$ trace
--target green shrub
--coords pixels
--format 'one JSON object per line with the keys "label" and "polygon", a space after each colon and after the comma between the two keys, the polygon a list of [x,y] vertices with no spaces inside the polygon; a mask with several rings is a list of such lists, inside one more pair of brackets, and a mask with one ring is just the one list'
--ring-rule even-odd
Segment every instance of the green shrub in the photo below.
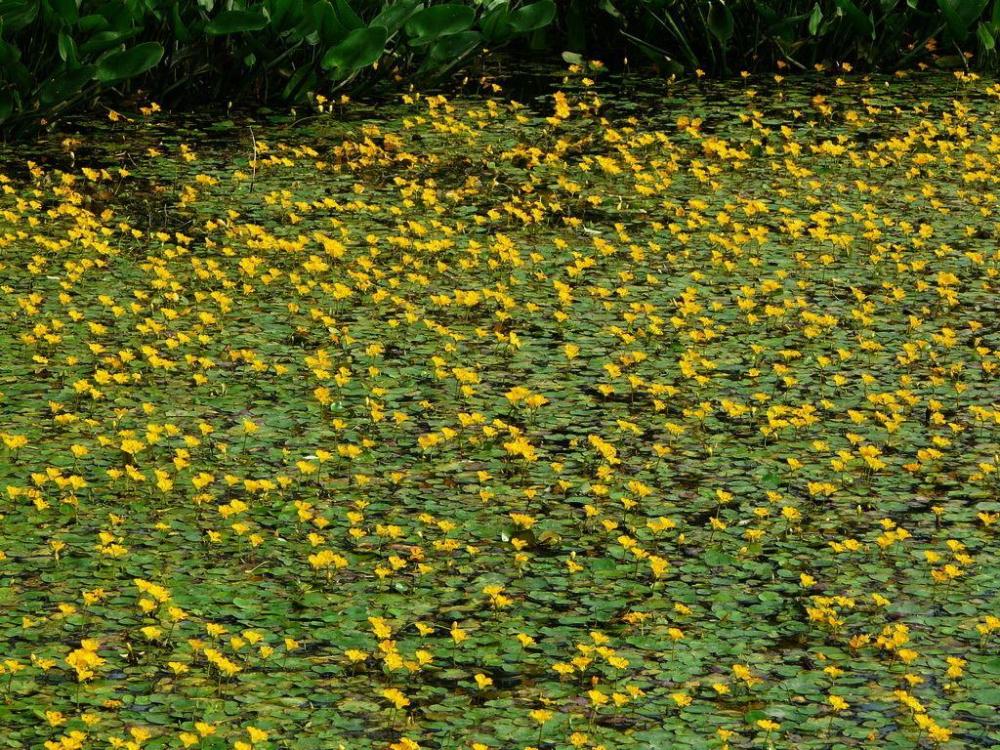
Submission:
{"label": "green shrub", "polygon": [[[569,0],[564,15],[567,50],[614,59],[631,52],[643,55],[667,71],[700,69],[717,74],[772,65],[779,59],[792,68],[807,69],[821,62],[847,61],[871,68],[892,68],[911,64],[919,58],[935,57],[946,64],[965,64],[965,53],[976,49],[980,63],[995,64],[994,46],[1000,30],[1000,0],[727,0]],[[617,28],[618,35],[607,35],[606,28]]]}
{"label": "green shrub", "polygon": [[218,3],[214,0],[0,0],[0,120],[8,129],[43,121],[95,97],[108,88],[124,95],[142,84],[160,98],[187,91],[204,100],[233,100],[250,91],[269,99],[299,100],[307,91],[361,86],[388,72],[401,70],[424,79],[447,73],[486,45],[500,45],[552,23],[556,10],[553,0],[503,0],[487,4],[456,2],[428,5],[418,0],[351,0],[273,0]]}
{"label": "green shrub", "polygon": [[996,62],[995,41],[1000,31],[1000,0],[562,0],[558,8],[553,0],[393,0],[181,0],[0,0],[0,129],[9,132],[41,124],[110,90],[118,97],[131,95],[141,86],[160,100],[228,101],[243,99],[299,101],[310,92],[365,88],[387,74],[420,83],[447,74],[484,49],[530,39],[534,49],[596,57],[611,63],[642,56],[666,73],[701,69],[716,74],[772,66],[777,60],[801,70],[825,61],[851,61],[873,68],[889,68],[932,57],[940,64],[966,64],[968,52],[977,51],[977,62],[988,66]]}

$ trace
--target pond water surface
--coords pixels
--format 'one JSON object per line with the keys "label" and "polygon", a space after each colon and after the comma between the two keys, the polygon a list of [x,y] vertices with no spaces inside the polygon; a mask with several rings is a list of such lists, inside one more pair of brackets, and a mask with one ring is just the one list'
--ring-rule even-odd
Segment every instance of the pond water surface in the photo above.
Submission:
{"label": "pond water surface", "polygon": [[78,122],[0,152],[0,560],[0,747],[380,748],[987,747],[1000,743],[1000,569],[1000,366],[997,84],[965,75],[837,76],[684,83],[560,73],[497,89],[323,104],[323,111],[115,115]]}

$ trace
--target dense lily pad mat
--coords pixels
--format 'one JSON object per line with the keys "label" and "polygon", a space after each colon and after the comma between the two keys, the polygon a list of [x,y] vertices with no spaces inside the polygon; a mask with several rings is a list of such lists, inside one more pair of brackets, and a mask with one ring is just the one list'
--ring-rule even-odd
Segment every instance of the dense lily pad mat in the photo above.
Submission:
{"label": "dense lily pad mat", "polygon": [[579,79],[528,107],[497,99],[417,97],[378,111],[351,104],[297,126],[224,123],[204,130],[121,120],[31,162],[9,161],[0,196],[0,431],[1,748],[360,748],[988,747],[999,743],[1000,362],[997,86],[965,78],[758,81],[723,89],[650,84],[623,99]]}

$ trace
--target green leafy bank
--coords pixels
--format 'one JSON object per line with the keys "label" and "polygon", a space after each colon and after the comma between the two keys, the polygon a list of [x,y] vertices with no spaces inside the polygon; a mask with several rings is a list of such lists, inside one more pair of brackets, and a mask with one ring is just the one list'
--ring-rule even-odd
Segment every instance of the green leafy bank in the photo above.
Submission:
{"label": "green leafy bank", "polygon": [[803,70],[824,62],[843,61],[881,69],[920,64],[993,66],[1000,23],[1000,0],[560,0],[464,0],[437,3],[432,0],[268,0],[0,0],[0,128],[10,133],[47,123],[70,109],[96,102],[101,95],[127,96],[141,89],[154,98],[171,102],[301,101],[311,93],[363,89],[380,80],[424,84],[506,45],[516,54],[529,50],[553,59],[599,58],[613,65],[651,65],[667,75],[699,70],[722,75],[741,70],[771,69],[775,64]]}
{"label": "green leafy bank", "polygon": [[[988,68],[996,63],[994,51],[1000,27],[1000,3],[988,0],[728,0],[570,0],[565,16],[567,48],[594,51],[602,45],[609,60],[616,51],[637,54],[673,71],[697,69],[719,74],[781,62],[793,69],[806,69],[823,62],[846,61],[877,69],[890,69],[925,61],[952,66],[976,64]],[[610,22],[618,33],[603,45],[595,29],[607,28]]]}
{"label": "green leafy bank", "polygon": [[484,47],[502,44],[551,24],[557,12],[553,0],[492,3],[488,6],[469,3],[425,4],[416,0],[399,0],[391,3],[338,0],[266,0],[262,2],[170,2],[163,0],[114,0],[103,2],[64,0],[0,0],[0,124],[21,125],[46,120],[112,89],[121,96],[144,86],[156,99],[185,96],[203,101],[258,100],[300,100],[310,91],[363,86],[386,74],[424,80],[448,73]]}

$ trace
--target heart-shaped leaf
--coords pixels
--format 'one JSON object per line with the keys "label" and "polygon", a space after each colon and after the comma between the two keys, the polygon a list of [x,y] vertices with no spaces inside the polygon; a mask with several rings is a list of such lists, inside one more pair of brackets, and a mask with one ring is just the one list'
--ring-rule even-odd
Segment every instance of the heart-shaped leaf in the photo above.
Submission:
{"label": "heart-shaped leaf", "polygon": [[808,30],[810,35],[815,36],[818,32],[820,24],[823,18],[823,11],[818,1],[814,6],[810,15],[808,23]]}
{"label": "heart-shaped leaf", "polygon": [[343,78],[359,70],[375,63],[382,56],[388,36],[386,28],[378,26],[374,26],[354,30],[342,41],[327,51],[322,60],[323,69],[331,70],[336,78]]}
{"label": "heart-shaped leaf", "polygon": [[95,76],[95,66],[84,66],[60,72],[46,80],[38,90],[39,101],[43,107],[57,105],[75,96],[88,82],[93,80]]}
{"label": "heart-shaped leaf", "polygon": [[346,0],[332,0],[332,4],[336,17],[340,24],[350,31],[364,27],[364,23]]}
{"label": "heart-shaped leaf", "polygon": [[553,0],[540,0],[536,2],[525,5],[510,13],[509,18],[510,23],[515,31],[525,33],[548,26],[554,20],[556,13],[556,7]]}
{"label": "heart-shaped leaf", "polygon": [[212,35],[226,35],[263,30],[268,24],[268,19],[263,13],[246,10],[230,10],[222,12],[205,25],[205,33]]}
{"label": "heart-shaped leaf", "polygon": [[445,35],[457,33],[467,30],[471,27],[475,19],[475,11],[471,7],[454,3],[450,3],[428,7],[415,14],[405,25],[406,32],[411,38],[411,44],[427,44]]}
{"label": "heart-shaped leaf", "polygon": [[479,26],[484,39],[491,44],[497,44],[502,43],[510,39],[514,32],[514,28],[510,20],[510,11],[506,5],[500,5],[487,13],[480,21]]}
{"label": "heart-shaped leaf", "polygon": [[78,8],[75,0],[48,0],[49,5],[53,11],[65,25],[70,26],[74,25],[77,21],[78,17]]}
{"label": "heart-shaped leaf", "polygon": [[321,43],[325,45],[335,45],[344,39],[350,31],[338,19],[332,4],[327,0],[321,0],[312,7],[311,12],[312,22]]}
{"label": "heart-shaped leaf", "polygon": [[995,50],[996,43],[995,38],[986,24],[980,23],[977,28],[977,36],[981,45],[984,50],[989,51]]}
{"label": "heart-shaped leaf", "polygon": [[164,48],[157,42],[146,42],[125,50],[112,53],[101,59],[98,63],[95,75],[96,79],[102,82],[111,82],[131,78],[141,74],[155,66],[163,58]]}
{"label": "heart-shaped leaf", "polygon": [[875,30],[874,23],[870,15],[864,12],[851,0],[835,0],[837,7],[845,17],[846,16],[856,31],[868,38],[874,39],[875,35]]}
{"label": "heart-shaped leaf", "polygon": [[713,0],[709,8],[707,16],[707,24],[711,32],[722,44],[726,44],[733,34],[735,27],[735,21],[731,11],[722,0]]}
{"label": "heart-shaped leaf", "polygon": [[399,30],[418,10],[420,6],[419,0],[401,0],[383,8],[379,14],[373,18],[370,25],[384,27],[390,35]]}
{"label": "heart-shaped leaf", "polygon": [[963,43],[968,39],[973,27],[977,22],[990,0],[937,0],[937,4],[946,22],[949,34],[957,43]]}

